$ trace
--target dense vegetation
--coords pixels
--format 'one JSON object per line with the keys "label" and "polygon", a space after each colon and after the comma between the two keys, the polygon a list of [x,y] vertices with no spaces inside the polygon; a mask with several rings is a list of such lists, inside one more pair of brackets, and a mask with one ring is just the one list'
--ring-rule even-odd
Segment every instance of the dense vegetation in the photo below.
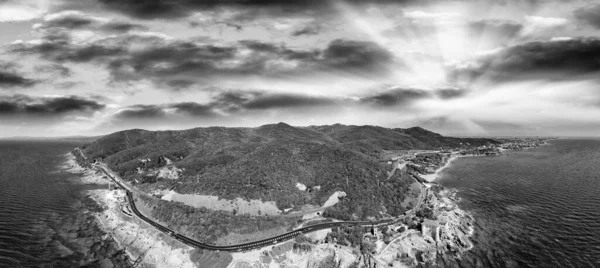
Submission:
{"label": "dense vegetation", "polygon": [[376,156],[383,150],[440,149],[456,148],[470,146],[479,146],[489,144],[498,144],[499,142],[493,139],[477,138],[463,138],[445,137],[437,133],[432,132],[419,127],[414,127],[405,129],[399,128],[392,129],[374,126],[349,126],[338,124],[327,126],[312,126],[308,128],[324,134],[349,147],[366,154]]}
{"label": "dense vegetation", "polygon": [[396,174],[388,179],[383,179],[378,182],[369,182],[365,180],[379,180],[367,177],[364,181],[360,181],[348,187],[343,187],[349,197],[356,197],[354,198],[344,198],[336,205],[325,210],[324,216],[331,217],[343,220],[354,220],[380,218],[387,216],[395,216],[402,215],[407,209],[400,205],[403,201],[411,183],[415,181],[405,175],[400,176],[398,171]]}
{"label": "dense vegetation", "polygon": [[[131,182],[144,184],[144,189],[171,189],[181,193],[209,194],[229,199],[239,197],[275,202],[280,209],[301,206],[305,204],[322,205],[335,191],[344,191],[347,195],[339,204],[326,210],[326,215],[341,219],[363,219],[402,214],[406,208],[399,206],[411,181],[410,175],[395,175],[388,179],[387,171],[392,168],[381,162],[378,155],[384,150],[430,149],[453,147],[459,147],[465,144],[478,145],[496,142],[492,140],[449,138],[420,128],[394,129],[370,126],[353,126],[337,125],[327,126],[293,127],[283,123],[253,128],[226,128],[220,127],[200,128],[178,131],[148,131],[136,129],[114,133],[82,147],[83,153],[90,159],[101,159],[108,163],[109,167]],[[178,180],[158,179],[156,170],[168,164],[167,159],[183,172]],[[307,191],[301,191],[295,186],[299,182],[307,187]]]}
{"label": "dense vegetation", "polygon": [[359,246],[363,243],[363,236],[367,231],[365,227],[361,226],[342,226],[340,227],[334,227],[331,232],[327,234],[326,241],[329,242],[334,242],[341,245],[354,247]]}
{"label": "dense vegetation", "polygon": [[165,224],[177,232],[208,244],[214,244],[219,237],[224,236],[231,232],[239,234],[247,234],[270,229],[286,226],[290,228],[299,221],[300,217],[280,217],[237,215],[224,211],[214,211],[204,208],[195,208],[176,202],[171,202],[145,196],[138,196],[137,204],[150,209],[152,218],[158,222]]}

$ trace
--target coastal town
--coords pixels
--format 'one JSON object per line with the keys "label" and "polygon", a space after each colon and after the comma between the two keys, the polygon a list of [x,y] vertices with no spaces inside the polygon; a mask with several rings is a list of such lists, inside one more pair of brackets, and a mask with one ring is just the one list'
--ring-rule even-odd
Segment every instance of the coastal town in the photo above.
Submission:
{"label": "coastal town", "polygon": [[459,157],[482,156],[498,156],[507,154],[507,151],[514,151],[530,149],[546,144],[551,138],[503,138],[498,140],[499,144],[490,144],[474,147],[467,143],[463,144],[457,148],[439,148],[439,150],[414,150],[386,152],[382,161],[387,161],[387,164],[397,166],[398,169],[402,169],[416,176],[423,178],[429,182],[433,179],[427,179],[434,174],[439,173],[439,169],[442,168],[450,162]]}

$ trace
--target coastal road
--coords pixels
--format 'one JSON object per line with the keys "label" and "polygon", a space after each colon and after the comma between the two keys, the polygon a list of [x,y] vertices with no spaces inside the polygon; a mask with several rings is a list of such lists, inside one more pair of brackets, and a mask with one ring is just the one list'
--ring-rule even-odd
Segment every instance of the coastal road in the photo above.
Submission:
{"label": "coastal road", "polygon": [[257,241],[241,244],[225,246],[221,246],[206,244],[177,233],[173,230],[152,220],[145,216],[137,209],[131,189],[132,187],[124,185],[121,181],[111,174],[103,167],[98,165],[93,165],[98,168],[112,180],[121,188],[125,190],[128,202],[133,213],[139,218],[160,231],[187,245],[202,249],[220,251],[225,251],[236,252],[256,249],[292,239],[299,235],[325,229],[342,226],[375,226],[384,225],[392,223],[395,219],[384,220],[375,222],[371,221],[354,221],[332,222],[322,223],[300,228],[277,236]]}
{"label": "coastal road", "polygon": [[426,191],[425,187],[423,185],[421,188],[420,186],[420,191],[418,199],[418,202],[416,206],[414,207],[415,211],[419,211],[422,204],[425,197],[426,196],[424,191]]}

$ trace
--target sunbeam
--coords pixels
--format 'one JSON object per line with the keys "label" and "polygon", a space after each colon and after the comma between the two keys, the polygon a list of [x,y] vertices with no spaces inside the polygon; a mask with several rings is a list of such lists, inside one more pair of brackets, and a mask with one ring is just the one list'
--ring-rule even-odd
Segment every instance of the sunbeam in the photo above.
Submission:
{"label": "sunbeam", "polygon": [[[447,1],[441,0],[303,0],[153,1],[111,0],[68,1],[0,0],[0,105],[1,135],[34,134],[42,128],[57,135],[70,130],[98,134],[130,127],[161,129],[193,127],[199,125],[254,126],[276,120],[300,125],[337,123],[362,124],[367,121],[386,126],[402,126],[430,122],[447,122],[432,130],[443,132],[449,129],[461,134],[499,130],[485,128],[507,117],[519,117],[510,128],[539,131],[525,126],[527,122],[545,123],[544,133],[554,131],[550,123],[567,124],[567,117],[578,122],[588,122],[600,117],[600,94],[592,89],[599,84],[600,6],[587,0],[558,1],[510,0]],[[572,98],[558,93],[560,89],[578,96]],[[38,128],[27,127],[29,121],[37,123]],[[582,131],[593,131],[594,127],[581,127]]]}

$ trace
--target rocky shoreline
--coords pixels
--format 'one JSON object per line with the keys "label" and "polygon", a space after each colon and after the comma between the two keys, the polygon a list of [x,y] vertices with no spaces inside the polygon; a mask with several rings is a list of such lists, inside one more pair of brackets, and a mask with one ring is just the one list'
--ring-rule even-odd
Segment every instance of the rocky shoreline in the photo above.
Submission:
{"label": "rocky shoreline", "polygon": [[[469,213],[459,208],[456,203],[455,191],[443,189],[439,192],[431,195],[425,206],[431,209],[431,214],[419,217],[408,215],[402,223],[389,226],[389,228],[396,230],[392,237],[386,239],[392,241],[376,252],[376,260],[387,267],[413,267],[423,264],[434,264],[443,259],[457,258],[463,253],[471,249],[473,245],[469,238],[473,235],[474,230],[473,225],[474,219]],[[384,235],[390,235],[390,231],[387,231]]]}
{"label": "rocky shoreline", "polygon": [[[265,248],[245,253],[231,254],[232,260],[222,263],[222,267],[260,267],[272,265],[287,267],[297,267],[299,263],[312,264],[315,268],[335,257],[339,267],[374,267],[380,265],[388,267],[412,267],[425,264],[434,264],[441,260],[459,257],[473,246],[469,239],[473,232],[473,218],[456,205],[457,199],[454,191],[448,190],[436,184],[424,181],[419,183],[422,193],[418,195],[422,200],[418,210],[410,211],[396,223],[385,228],[376,228],[370,233],[365,233],[361,239],[374,245],[371,252],[362,252],[351,246],[337,245],[326,239],[328,234],[325,230],[319,234],[306,235],[307,240],[302,242],[291,241],[278,246]],[[89,235],[101,238],[102,243],[90,245],[91,255],[98,259],[99,267],[130,267],[136,265],[144,267],[207,267],[196,261],[192,261],[194,255],[198,255],[195,249],[182,245],[135,218],[123,213],[124,195],[121,190],[95,189],[87,191],[86,203],[89,208],[88,222],[95,225],[95,233]],[[80,166],[73,155],[69,155],[67,164],[72,172],[82,174],[81,181],[85,184],[105,184],[109,181],[94,170]],[[278,253],[275,259],[274,251],[291,246],[293,250]],[[113,263],[107,263],[105,256],[118,256]],[[312,250],[298,250],[304,246]],[[444,160],[439,168],[447,166]],[[274,255],[271,258],[262,257]]]}
{"label": "rocky shoreline", "polygon": [[[432,177],[430,181],[417,181],[419,195],[422,199],[417,208],[409,210],[393,224],[383,227],[377,227],[370,230],[360,230],[357,239],[361,241],[360,246],[354,245],[346,245],[341,240],[358,232],[353,228],[335,228],[331,230],[322,230],[320,234],[310,234],[272,249],[268,248],[240,254],[233,254],[233,261],[229,268],[250,268],[267,267],[272,264],[278,267],[337,267],[341,268],[410,267],[417,267],[445,263],[449,260],[461,257],[463,253],[473,248],[470,238],[474,233],[474,219],[470,213],[459,208],[457,204],[460,200],[456,195],[457,191],[453,189],[446,189],[432,181],[436,179]],[[448,167],[448,162],[456,158],[449,158],[438,163],[435,175],[438,176],[442,168]],[[280,251],[285,245],[296,247],[305,247],[310,249],[305,251]],[[404,168],[399,166],[397,172],[408,172]]]}
{"label": "rocky shoreline", "polygon": [[[72,266],[83,267],[121,268],[132,267],[132,263],[129,257],[121,248],[116,241],[105,232],[102,227],[96,219],[96,215],[102,211],[102,209],[95,200],[90,197],[89,190],[84,190],[81,194],[80,201],[74,205],[75,210],[80,211],[76,217],[63,219],[53,238],[54,243],[57,250],[56,254],[63,260],[55,265],[62,267]],[[73,182],[88,185],[94,184],[101,185],[107,183],[99,178],[92,178],[90,172],[78,167],[72,156],[67,156],[67,161],[59,168],[64,172],[81,175],[81,180],[77,179]]]}
{"label": "rocky shoreline", "polygon": [[94,200],[89,197],[86,197],[83,202],[84,206],[86,209],[85,215],[86,219],[84,223],[80,227],[77,233],[77,237],[80,239],[87,239],[93,241],[91,244],[87,242],[85,247],[89,247],[89,256],[94,260],[89,264],[92,265],[102,267],[132,267],[132,262],[128,255],[123,251],[116,241],[101,228],[95,219],[95,214],[100,212],[101,209]]}
{"label": "rocky shoreline", "polygon": [[[82,203],[86,221],[77,225],[81,227],[77,233],[77,237],[84,237],[93,242],[84,241],[83,248],[88,248],[89,252],[85,253],[90,257],[89,267],[113,267],[117,268],[124,267],[175,267],[192,268],[197,267],[190,258],[190,253],[194,250],[188,246],[183,247],[152,228],[122,212],[122,207],[124,195],[121,190],[108,190],[108,188],[86,190]],[[81,175],[79,182],[85,184],[98,184],[107,185],[109,181],[101,175],[90,169],[82,167],[78,164],[73,155],[69,154],[65,167],[70,172]]]}

